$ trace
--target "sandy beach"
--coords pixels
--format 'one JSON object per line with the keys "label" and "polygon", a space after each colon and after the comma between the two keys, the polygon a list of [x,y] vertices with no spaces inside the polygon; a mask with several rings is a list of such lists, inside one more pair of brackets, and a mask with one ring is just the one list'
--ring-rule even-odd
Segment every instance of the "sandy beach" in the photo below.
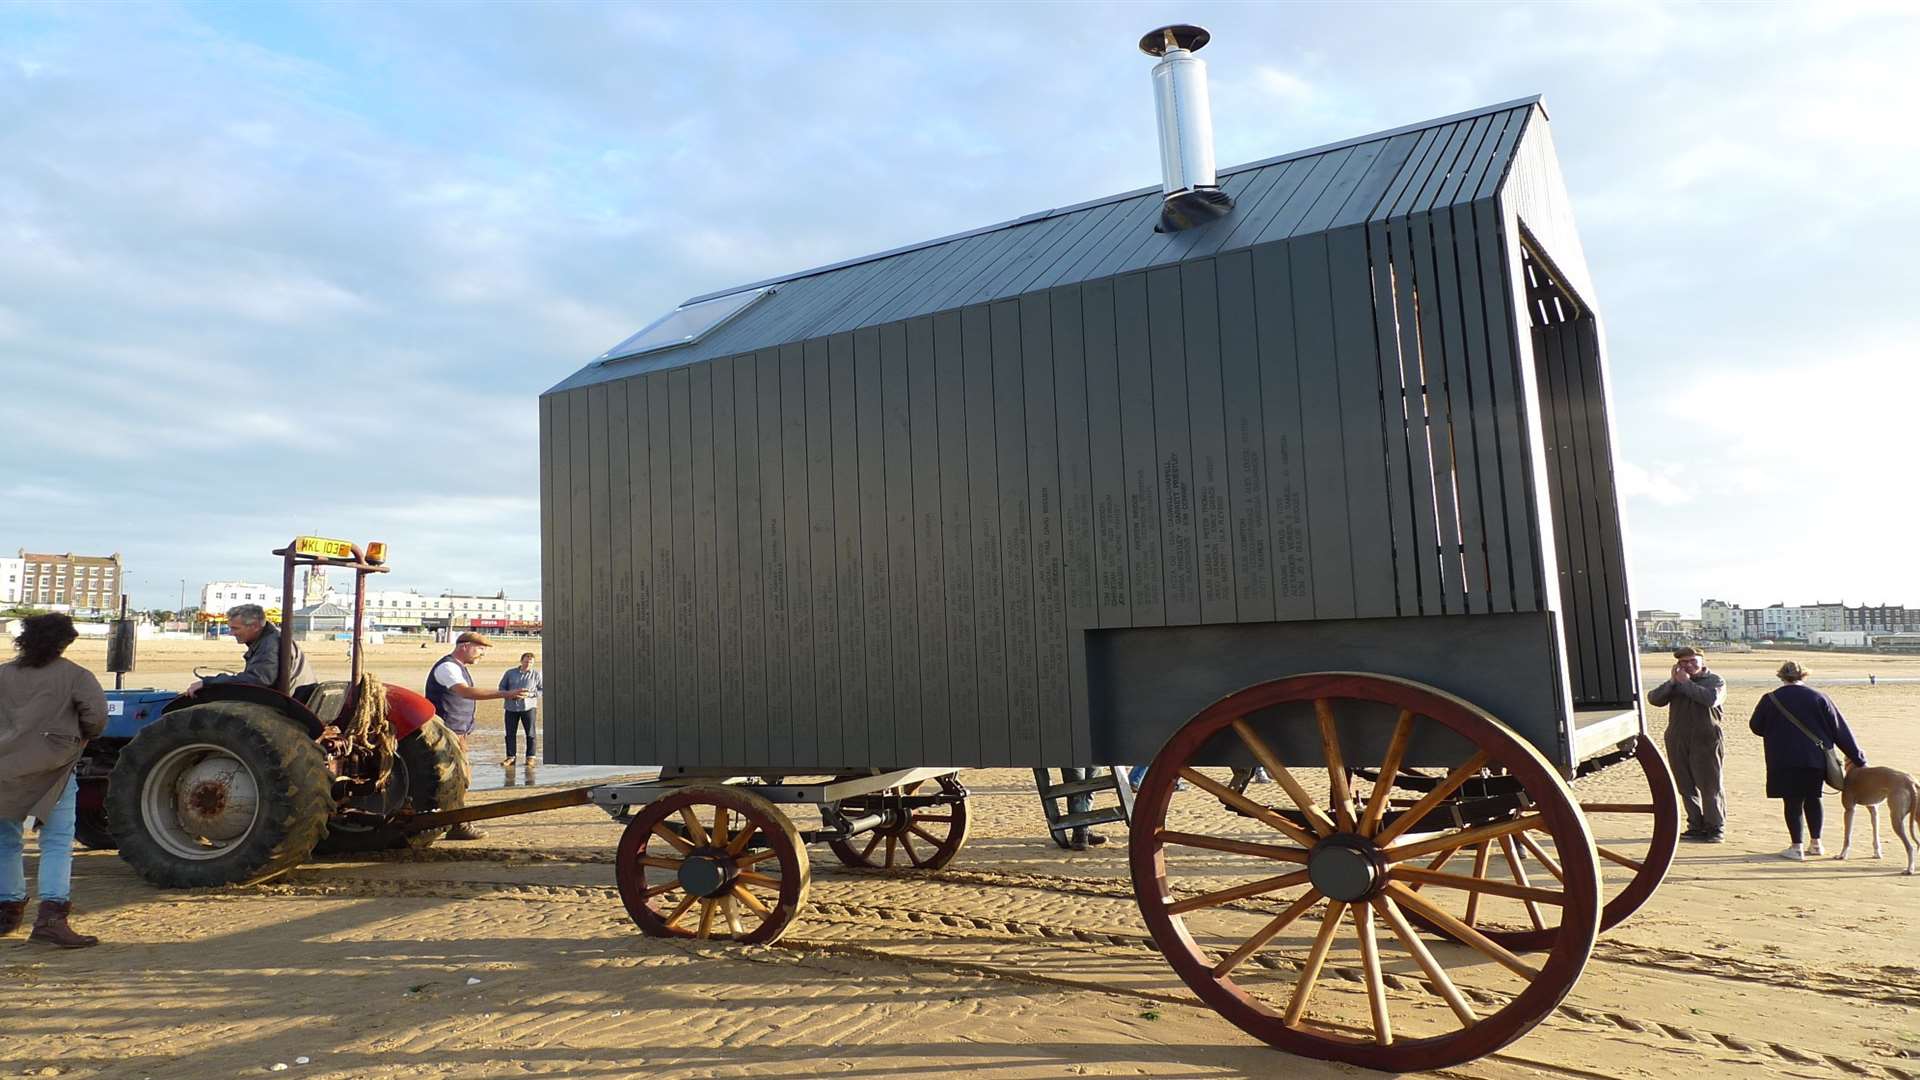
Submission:
{"label": "sandy beach", "polygon": [[[757,1077],[1354,1076],[1363,1070],[1284,1056],[1247,1036],[1194,998],[1151,945],[1128,883],[1124,843],[1068,854],[1048,842],[1029,773],[970,771],[972,839],[949,868],[924,874],[846,869],[823,848],[812,851],[812,902],[779,945],[755,948],[643,938],[621,907],[610,863],[620,827],[587,807],[491,822],[484,841],[436,846],[424,858],[317,861],[259,887],[165,892],[144,884],[111,852],[76,856],[76,925],[103,938],[100,948],[65,954],[10,938],[0,943],[0,982],[9,988],[9,1019],[0,1028],[0,1075],[185,1078],[268,1075],[327,1077]],[[1728,681],[1729,842],[1683,848],[1664,886],[1637,916],[1605,935],[1567,1001],[1529,1035],[1497,1054],[1446,1072],[1459,1077],[1920,1076],[1920,878],[1899,877],[1902,850],[1883,822],[1888,858],[1876,861],[1861,840],[1852,861],[1785,862],[1779,803],[1764,799],[1761,748],[1745,723],[1777,664],[1794,655],[1824,681],[1875,762],[1920,771],[1920,659],[1765,652],[1712,658]],[[196,665],[233,663],[232,643],[147,642],[130,685],[184,686]],[[371,668],[388,680],[417,686],[437,651],[408,645],[374,649]],[[483,703],[474,757],[481,780],[501,781],[499,705]],[[323,673],[345,676],[344,651],[322,644],[312,659]],[[476,674],[491,682],[523,649],[498,647]],[[1632,786],[1611,772],[1581,783],[1582,797]],[[1456,975],[1468,988],[1495,978],[1463,956]],[[1829,796],[1826,846],[1840,846],[1839,799]],[[101,645],[79,643],[73,658],[101,667]],[[533,778],[543,788],[562,784],[561,769],[546,765]],[[1664,678],[1666,658],[1646,656],[1645,678]],[[1358,987],[1332,992],[1366,1015]]]}

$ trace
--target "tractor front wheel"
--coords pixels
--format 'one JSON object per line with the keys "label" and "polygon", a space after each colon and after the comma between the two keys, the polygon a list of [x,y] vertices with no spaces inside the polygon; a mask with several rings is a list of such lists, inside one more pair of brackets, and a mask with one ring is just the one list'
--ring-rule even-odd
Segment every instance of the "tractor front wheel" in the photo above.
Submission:
{"label": "tractor front wheel", "polygon": [[400,741],[379,805],[361,808],[389,815],[387,820],[368,827],[346,818],[333,819],[315,851],[321,854],[347,854],[408,848],[425,849],[448,831],[444,828],[408,833],[401,828],[406,816],[399,811],[409,805],[413,814],[462,808],[470,779],[468,763],[456,735],[436,716]]}
{"label": "tractor front wheel", "polygon": [[330,779],[322,751],[297,724],[266,706],[242,702],[210,702],[169,713],[137,735],[122,752],[110,780],[106,808],[121,855],[145,880],[162,887],[208,887],[264,881],[302,863],[312,852],[325,829],[330,810]]}
{"label": "tractor front wheel", "polygon": [[107,782],[103,780],[82,780],[80,784],[76,809],[75,840],[90,850],[113,850],[116,846],[105,804]]}

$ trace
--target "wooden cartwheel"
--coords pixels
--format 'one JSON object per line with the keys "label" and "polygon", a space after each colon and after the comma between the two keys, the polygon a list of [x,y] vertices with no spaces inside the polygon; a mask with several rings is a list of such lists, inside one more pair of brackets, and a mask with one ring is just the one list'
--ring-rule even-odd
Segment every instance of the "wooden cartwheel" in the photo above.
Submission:
{"label": "wooden cartwheel", "polygon": [[[1626,920],[1651,897],[1671,867],[1678,845],[1680,814],[1678,798],[1669,767],[1649,736],[1639,736],[1621,758],[1636,765],[1647,793],[1622,802],[1582,798],[1578,805],[1593,834],[1601,873],[1602,910],[1599,931],[1603,934]],[[1530,829],[1440,853],[1432,869],[1443,869],[1457,859],[1471,863],[1474,876],[1503,875],[1519,886],[1560,882],[1563,872],[1554,840],[1542,830]],[[1519,952],[1540,951],[1552,943],[1554,908],[1496,896],[1469,893],[1452,904],[1433,898],[1466,924],[1509,949]],[[1452,937],[1447,928],[1412,911],[1408,918],[1425,929]]]}
{"label": "wooden cartwheel", "polygon": [[624,905],[640,929],[650,936],[729,940],[747,944],[768,944],[780,938],[804,904],[810,884],[810,860],[793,823],[773,803],[745,789],[723,786],[695,786],[678,790],[640,807],[627,823],[616,852],[616,880]]}
{"label": "wooden cartwheel", "polygon": [[[1538,750],[1482,709],[1429,686],[1384,675],[1323,673],[1282,678],[1234,693],[1201,711],[1166,741],[1137,795],[1129,851],[1136,898],[1152,935],[1174,969],[1196,994],[1246,1032],[1288,1052],[1384,1070],[1408,1071],[1451,1066],[1491,1053],[1531,1030],[1570,992],[1592,951],[1601,914],[1595,847],[1571,790]],[[1429,898],[1438,893],[1501,897],[1558,911],[1539,931],[1541,959],[1525,959]],[[1522,884],[1507,878],[1442,870],[1449,854],[1528,833],[1550,837],[1560,873],[1556,881]],[[1438,784],[1410,805],[1390,805],[1391,784],[1355,790],[1347,761],[1377,745],[1380,775],[1395,776],[1404,761],[1447,757],[1456,762]],[[1264,765],[1285,794],[1284,807],[1270,807],[1228,788],[1220,762],[1245,759]],[[1507,793],[1492,805],[1464,802],[1455,795],[1470,779],[1500,775]],[[1274,749],[1315,746],[1324,777],[1290,772]],[[1411,921],[1416,916],[1445,928],[1452,939],[1424,942]],[[1175,802],[1176,778],[1190,785]],[[1399,948],[1388,957],[1382,937]]]}
{"label": "wooden cartwheel", "polygon": [[966,788],[950,774],[836,802],[835,809],[848,820],[875,814],[885,816],[885,823],[864,834],[829,841],[829,847],[844,865],[865,868],[894,868],[898,861],[915,870],[938,870],[952,861],[966,842],[969,826]]}

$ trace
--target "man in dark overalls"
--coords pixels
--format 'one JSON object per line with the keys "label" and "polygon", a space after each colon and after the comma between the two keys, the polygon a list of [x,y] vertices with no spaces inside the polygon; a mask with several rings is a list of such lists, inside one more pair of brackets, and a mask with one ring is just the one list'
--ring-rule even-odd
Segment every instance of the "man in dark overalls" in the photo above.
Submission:
{"label": "man in dark overalls", "polygon": [[1668,680],[1647,691],[1648,704],[1669,707],[1669,722],[1665,738],[1667,755],[1689,824],[1681,839],[1693,842],[1722,843],[1726,809],[1723,779],[1724,743],[1722,724],[1725,699],[1725,681],[1707,668],[1704,655],[1690,645],[1674,650],[1675,661]]}
{"label": "man in dark overalls", "polygon": [[[438,716],[458,737],[464,754],[476,719],[476,702],[486,700],[520,700],[527,696],[527,690],[479,690],[468,667],[485,655],[490,643],[482,634],[464,631],[456,638],[453,651],[435,663],[427,678],[425,695],[432,703]],[[472,840],[483,837],[485,832],[473,828],[469,822],[455,823],[445,836],[450,840]]]}

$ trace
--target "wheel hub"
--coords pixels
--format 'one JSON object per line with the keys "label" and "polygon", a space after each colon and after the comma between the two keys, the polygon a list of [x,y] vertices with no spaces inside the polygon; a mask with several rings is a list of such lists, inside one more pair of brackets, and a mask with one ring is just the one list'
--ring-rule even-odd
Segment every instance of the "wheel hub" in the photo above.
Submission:
{"label": "wheel hub", "polygon": [[683,859],[677,874],[680,884],[691,895],[704,898],[720,895],[731,887],[739,873],[733,858],[720,850],[708,847],[695,849]]}
{"label": "wheel hub", "polygon": [[1344,833],[1326,837],[1310,851],[1307,867],[1310,879],[1316,889],[1331,899],[1347,903],[1355,903],[1369,898],[1382,889],[1385,878],[1385,862],[1378,847],[1367,839],[1354,834]]}
{"label": "wheel hub", "polygon": [[251,825],[256,813],[258,794],[250,771],[233,758],[218,755],[207,758],[183,771],[174,788],[174,800],[180,825],[214,842],[230,841],[244,834]]}

